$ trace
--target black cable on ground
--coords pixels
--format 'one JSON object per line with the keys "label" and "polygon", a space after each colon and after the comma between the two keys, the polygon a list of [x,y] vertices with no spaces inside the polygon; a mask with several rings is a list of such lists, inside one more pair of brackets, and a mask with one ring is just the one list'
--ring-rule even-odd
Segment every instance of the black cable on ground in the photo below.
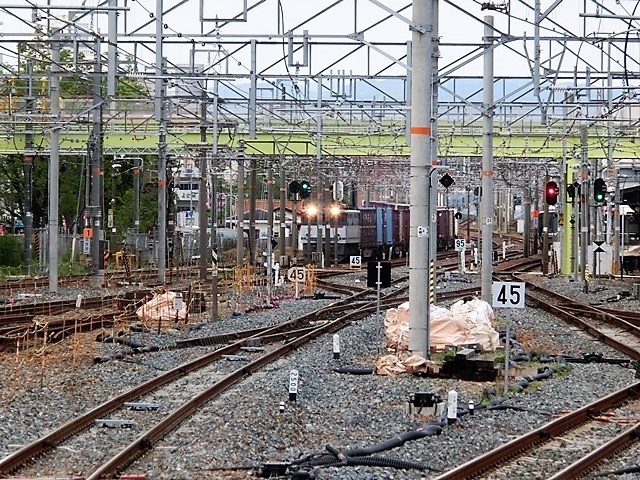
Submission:
{"label": "black cable on ground", "polygon": [[364,375],[369,375],[374,373],[374,367],[360,367],[362,368],[354,367],[337,367],[332,369],[334,372],[343,374]]}
{"label": "black cable on ground", "polygon": [[630,473],[640,473],[640,464],[639,466],[635,466],[627,467],[620,469],[612,471],[599,473],[594,475],[596,477],[602,477],[612,475],[624,475]]}
{"label": "black cable on ground", "polygon": [[409,441],[417,440],[425,437],[438,435],[442,432],[442,428],[446,425],[446,420],[435,422],[424,425],[418,429],[401,433],[396,437],[366,448],[357,448],[348,450],[344,452],[344,455],[351,457],[358,456],[365,456],[398,447]]}

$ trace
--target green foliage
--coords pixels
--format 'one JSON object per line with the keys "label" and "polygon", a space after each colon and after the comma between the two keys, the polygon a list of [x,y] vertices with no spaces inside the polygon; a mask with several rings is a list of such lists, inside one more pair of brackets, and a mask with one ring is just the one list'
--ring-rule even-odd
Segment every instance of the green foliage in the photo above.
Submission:
{"label": "green foliage", "polygon": [[22,218],[22,214],[15,215],[16,206],[21,213],[23,190],[22,180],[23,176],[22,161],[21,156],[15,155],[11,156],[6,156],[3,160],[3,168],[0,169],[0,186],[3,192],[2,199],[5,200],[0,202],[0,216],[8,221],[13,222],[18,218]]}
{"label": "green foliage", "polygon": [[22,253],[23,248],[22,243],[20,238],[16,236],[6,235],[2,235],[0,238],[0,265],[2,266],[17,267],[21,265],[23,252]]}
{"label": "green foliage", "polygon": [[85,266],[82,262],[77,261],[71,264],[71,251],[69,250],[64,256],[58,268],[58,271],[61,276],[82,275],[87,273]]}
{"label": "green foliage", "polygon": [[118,98],[145,98],[149,96],[149,94],[143,84],[138,80],[125,77],[118,78],[117,90],[117,94]]}

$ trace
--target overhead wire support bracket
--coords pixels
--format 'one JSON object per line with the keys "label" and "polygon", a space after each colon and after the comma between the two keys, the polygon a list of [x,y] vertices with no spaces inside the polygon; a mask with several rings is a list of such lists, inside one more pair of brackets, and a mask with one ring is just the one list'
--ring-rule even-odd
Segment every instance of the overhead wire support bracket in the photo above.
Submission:
{"label": "overhead wire support bracket", "polygon": [[401,15],[396,11],[390,8],[377,0],[368,0],[372,3],[376,5],[390,14],[395,17],[399,19],[409,25],[410,29],[417,31],[423,34],[432,31],[431,25],[421,25]]}

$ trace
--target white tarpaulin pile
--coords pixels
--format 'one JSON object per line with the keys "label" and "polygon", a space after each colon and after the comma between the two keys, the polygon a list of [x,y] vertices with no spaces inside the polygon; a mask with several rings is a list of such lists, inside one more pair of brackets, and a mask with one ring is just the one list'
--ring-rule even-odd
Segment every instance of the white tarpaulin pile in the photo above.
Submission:
{"label": "white tarpaulin pile", "polygon": [[[430,316],[430,346],[438,350],[442,350],[448,345],[480,344],[484,350],[494,350],[499,344],[499,333],[492,328],[493,312],[491,306],[486,302],[475,298],[466,302],[461,300],[448,309],[431,305]],[[399,351],[408,351],[409,315],[409,303],[405,302],[398,307],[387,310],[385,322],[386,347]]]}
{"label": "white tarpaulin pile", "polygon": [[172,325],[178,320],[185,320],[187,315],[187,305],[183,302],[181,297],[176,298],[176,292],[169,291],[165,293],[157,295],[152,299],[141,306],[137,309],[136,313],[139,319],[146,324],[156,326],[160,321],[163,327],[165,323]]}

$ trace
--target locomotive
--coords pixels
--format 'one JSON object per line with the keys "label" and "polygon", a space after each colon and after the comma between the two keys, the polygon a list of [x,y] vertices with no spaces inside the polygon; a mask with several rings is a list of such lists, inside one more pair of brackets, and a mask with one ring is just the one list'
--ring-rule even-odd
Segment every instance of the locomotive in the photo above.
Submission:
{"label": "locomotive", "polygon": [[[340,262],[348,262],[350,256],[360,256],[364,259],[388,259],[406,256],[409,250],[410,227],[409,216],[409,205],[383,202],[370,202],[370,206],[357,209],[342,210],[335,218],[329,216],[326,226],[320,226],[322,236],[328,230],[328,237],[331,241],[331,251],[334,256],[336,232],[338,240],[338,258]],[[436,222],[437,232],[436,241],[438,251],[453,249],[456,236],[454,210],[438,206],[436,210]],[[314,219],[303,217],[305,222],[299,226],[298,249],[304,252],[316,252],[317,246],[318,226]]]}

